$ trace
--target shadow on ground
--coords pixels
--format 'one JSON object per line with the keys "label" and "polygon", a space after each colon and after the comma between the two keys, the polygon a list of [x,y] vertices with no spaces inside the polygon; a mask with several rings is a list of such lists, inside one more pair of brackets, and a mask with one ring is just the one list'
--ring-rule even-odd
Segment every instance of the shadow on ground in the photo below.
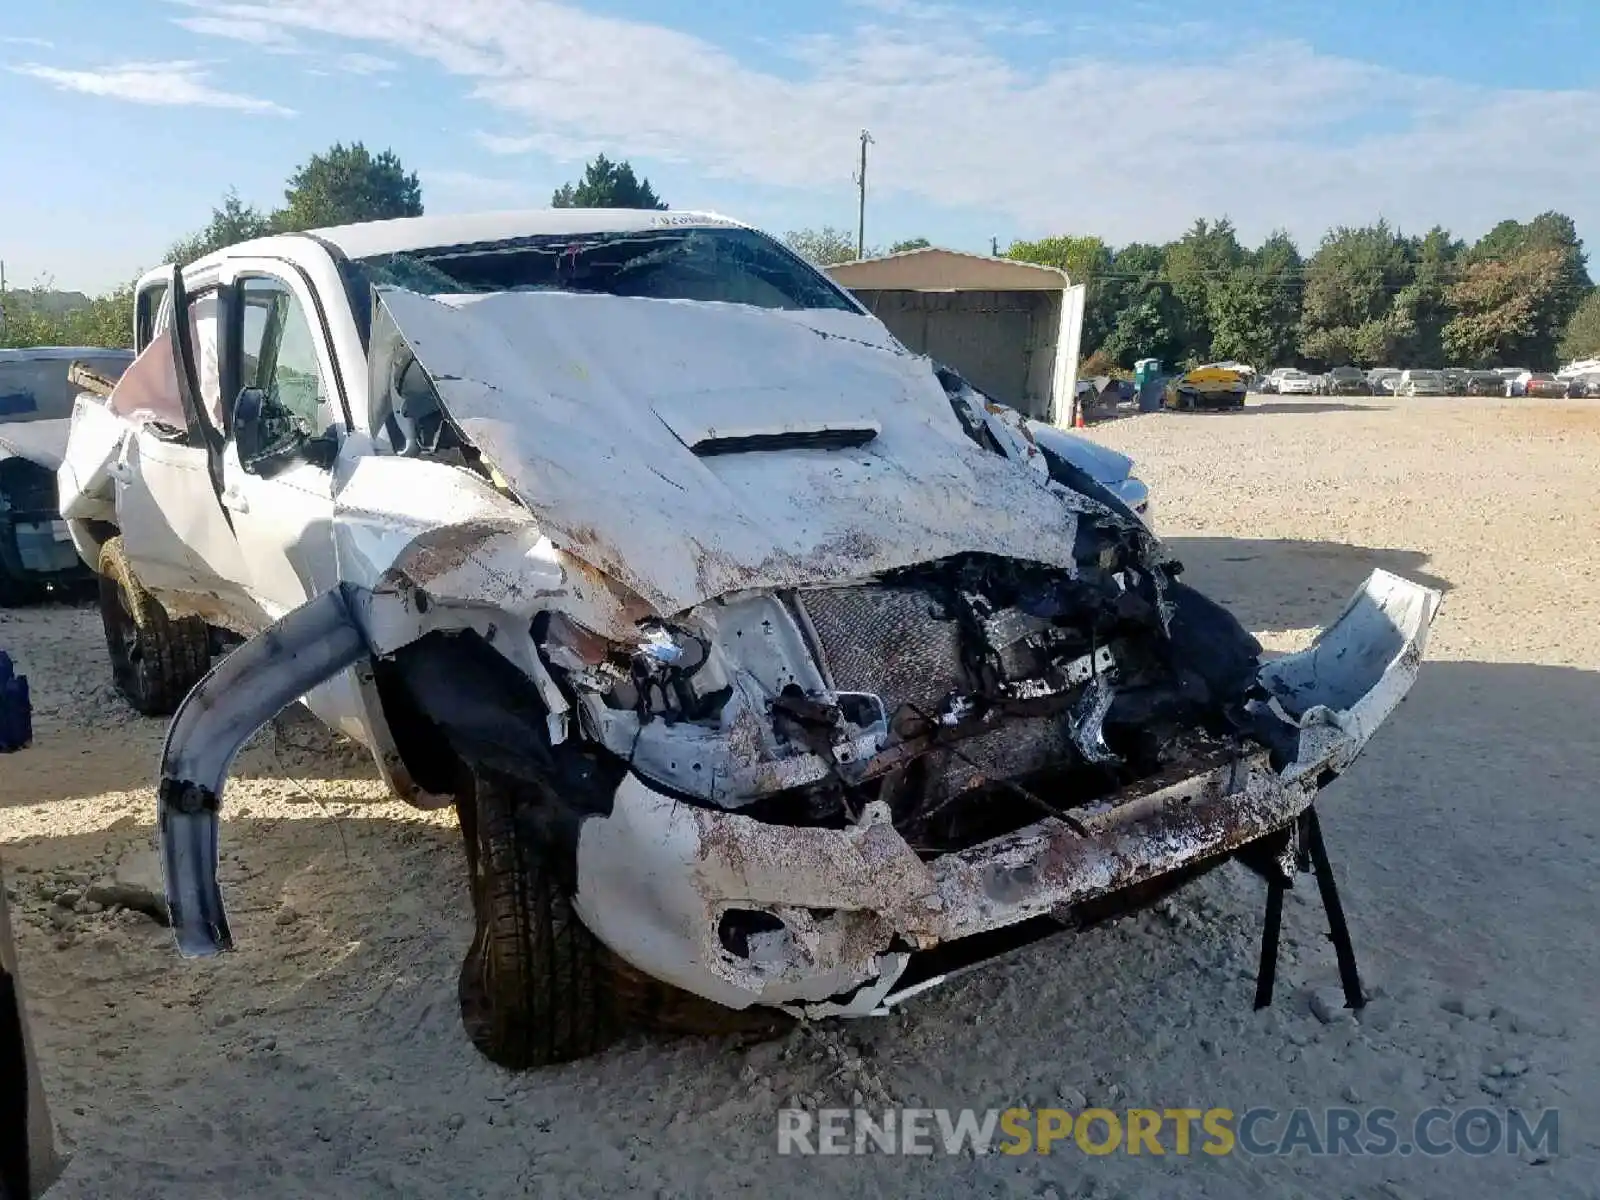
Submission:
{"label": "shadow on ground", "polygon": [[[1531,1169],[1514,1159],[1339,1160],[1314,1187],[1286,1161],[1229,1159],[1207,1166],[1138,1158],[868,1158],[796,1164],[774,1157],[774,1114],[798,1093],[840,1106],[883,1094],[887,1103],[978,1108],[1067,1103],[1080,1091],[1112,1106],[1184,1103],[1327,1107],[1346,1085],[1405,1112],[1437,1102],[1442,1082],[1404,1083],[1418,1053],[1405,1040],[1497,1059],[1522,1048],[1441,1009],[1443,988],[1581,1028],[1600,966],[1594,930],[1600,819],[1600,744],[1591,737],[1600,673],[1533,665],[1433,662],[1358,764],[1322,796],[1321,810],[1363,967],[1390,995],[1397,1028],[1351,1050],[1304,1012],[1302,989],[1334,978],[1316,907],[1291,908],[1286,930],[1302,949],[1283,965],[1276,1016],[1248,1010],[1261,895],[1252,879],[1209,888],[1180,923],[1155,915],[1045,942],[916,1001],[895,1021],[823,1023],[782,1044],[634,1038],[596,1060],[519,1077],[486,1066],[460,1034],[453,977],[466,938],[464,876],[456,831],[384,819],[347,819],[343,845],[328,822],[223,820],[224,865],[239,952],[208,963],[181,963],[153,927],[99,934],[104,917],[83,918],[64,947],[35,899],[24,940],[24,972],[43,972],[38,1005],[52,1093],[78,1154],[60,1195],[69,1200],[214,1192],[234,1196],[484,1196],[526,1192],[600,1196],[577,1182],[603,1179],[606,1190],[698,1194],[700,1184],[810,1199],[859,1194],[1034,1196],[1092,1174],[1113,1191],[1171,1196],[1385,1194],[1386,1180],[1415,1194],[1516,1195]],[[4,851],[31,871],[11,881],[27,887],[54,863],[93,861],[118,848],[93,837],[29,840]],[[1572,1088],[1600,1071],[1591,1043],[1551,1034],[1534,1045],[1533,1062],[1563,1062]],[[1589,1179],[1594,1157],[1581,1144],[1541,1170],[1552,1188]],[[1318,582],[1341,589],[1381,551],[1332,555]],[[1577,1119],[1586,1092],[1562,1101]]]}
{"label": "shadow on ground", "polygon": [[1389,406],[1370,403],[1346,403],[1328,400],[1300,402],[1284,401],[1268,401],[1259,403],[1248,401],[1242,412],[1247,415],[1253,414],[1266,415],[1282,413],[1297,414],[1310,414],[1336,412],[1389,412]]}
{"label": "shadow on ground", "polygon": [[1442,591],[1450,591],[1451,582],[1424,569],[1431,556],[1418,550],[1356,546],[1342,543],[1280,539],[1247,539],[1180,536],[1162,539],[1171,553],[1185,566],[1184,581],[1229,607],[1247,628],[1262,631],[1319,627],[1335,619],[1344,603],[1374,570],[1380,568]]}

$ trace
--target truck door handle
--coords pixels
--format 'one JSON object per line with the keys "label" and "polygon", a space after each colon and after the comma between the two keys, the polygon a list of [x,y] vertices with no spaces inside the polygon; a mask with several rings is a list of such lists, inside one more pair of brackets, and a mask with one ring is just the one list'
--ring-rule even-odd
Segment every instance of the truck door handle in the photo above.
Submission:
{"label": "truck door handle", "polygon": [[249,505],[244,495],[236,488],[228,488],[221,495],[221,503],[226,507],[240,513],[248,513]]}

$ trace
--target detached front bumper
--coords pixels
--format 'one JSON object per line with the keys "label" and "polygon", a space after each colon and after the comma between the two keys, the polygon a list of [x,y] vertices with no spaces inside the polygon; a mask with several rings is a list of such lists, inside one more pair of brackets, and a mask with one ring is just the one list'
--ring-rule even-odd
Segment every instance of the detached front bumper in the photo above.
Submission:
{"label": "detached front bumper", "polygon": [[[879,1013],[901,998],[894,989],[915,952],[1067,911],[1087,902],[1226,854],[1288,825],[1312,803],[1315,783],[1283,781],[1261,754],[1217,758],[1128,788],[1093,813],[1070,814],[1073,823],[1052,818],[965,850],[924,862],[880,813],[847,830],[773,826],[734,813],[684,805],[631,775],[617,792],[611,816],[587,821],[579,835],[577,908],[588,927],[640,970],[733,1008],[766,1003],[813,1015]],[[761,932],[729,937],[741,925]]]}
{"label": "detached front bumper", "polygon": [[[773,1003],[797,1013],[858,1015],[883,1011],[913,989],[894,990],[916,953],[1007,929],[1227,855],[1294,822],[1328,780],[1347,768],[1415,681],[1440,593],[1378,570],[1308,650],[1265,663],[1258,678],[1267,699],[1253,701],[1259,720],[1280,722],[1294,758],[1274,770],[1265,751],[1220,750],[1128,788],[1095,808],[1077,810],[976,846],[925,861],[894,831],[886,806],[870,804],[858,824],[846,829],[770,825],[735,812],[683,803],[628,775],[617,789],[609,815],[585,818],[577,835],[576,911],[597,936],[636,968],[731,1008]],[[167,895],[180,950],[189,955],[213,954],[232,945],[216,879],[218,819],[227,767],[240,744],[287,703],[371,651],[362,630],[360,595],[337,589],[290,614],[226,658],[184,699],[168,737],[158,802]]]}

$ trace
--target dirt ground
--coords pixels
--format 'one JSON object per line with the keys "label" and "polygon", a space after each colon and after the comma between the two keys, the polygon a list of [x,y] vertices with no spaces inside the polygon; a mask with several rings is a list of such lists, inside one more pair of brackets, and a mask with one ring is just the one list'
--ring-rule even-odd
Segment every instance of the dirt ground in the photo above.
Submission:
{"label": "dirt ground", "polygon": [[[1600,1197],[1600,941],[1596,882],[1600,845],[1600,562],[1596,550],[1600,407],[1582,402],[1262,400],[1238,415],[1142,415],[1091,432],[1135,457],[1156,498],[1158,522],[1198,585],[1230,603],[1271,648],[1300,645],[1375,565],[1448,589],[1421,678],[1407,703],[1320,806],[1373,1001],[1359,1019],[1319,1020],[1308,1000],[1337,981],[1310,880],[1290,894],[1277,1006],[1250,1010],[1263,886],[1231,866],[1140,917],[1044,943],[920,999],[890,1020],[803,1026],[776,1043],[636,1039],[594,1061],[516,1077],[486,1065],[462,1037],[454,983],[469,927],[454,818],[416,813],[387,800],[368,765],[304,720],[287,719],[245,751],[226,801],[224,875],[239,951],[214,962],[181,963],[164,931],[134,912],[96,909],[82,894],[129,850],[149,844],[162,723],[135,717],[111,694],[96,614],[73,606],[0,613],[0,640],[32,678],[38,711],[36,747],[0,761],[0,837],[51,1103],[73,1161],[52,1198],[447,1197],[652,1195],[1110,1197]],[[1391,1106],[1406,1119],[1431,1106],[1556,1106],[1562,1113],[1557,1154],[1286,1158],[1107,1155],[778,1158],[775,1112],[792,1101],[828,1105],[1200,1107]]]}

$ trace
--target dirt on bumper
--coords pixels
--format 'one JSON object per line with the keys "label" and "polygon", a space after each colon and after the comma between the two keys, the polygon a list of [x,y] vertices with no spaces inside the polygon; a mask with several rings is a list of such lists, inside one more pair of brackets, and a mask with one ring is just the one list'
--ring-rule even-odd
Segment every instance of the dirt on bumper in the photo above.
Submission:
{"label": "dirt on bumper", "polygon": [[[1131,786],[1092,810],[1064,814],[966,849],[925,861],[890,825],[884,812],[845,830],[775,826],[729,812],[682,804],[631,778],[618,793],[611,817],[588,822],[580,839],[578,908],[595,933],[641,969],[734,1008],[761,1002],[812,1013],[864,1013],[879,1009],[913,952],[1050,915],[1237,850],[1291,823],[1314,799],[1314,786],[1282,780],[1262,754],[1217,753]],[[765,936],[732,947],[721,934],[728,913],[761,914]]]}

